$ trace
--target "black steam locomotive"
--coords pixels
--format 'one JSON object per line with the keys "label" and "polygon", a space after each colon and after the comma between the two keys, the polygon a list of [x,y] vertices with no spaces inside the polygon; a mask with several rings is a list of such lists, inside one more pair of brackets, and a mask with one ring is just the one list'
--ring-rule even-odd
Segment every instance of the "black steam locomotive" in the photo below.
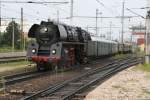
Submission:
{"label": "black steam locomotive", "polygon": [[[35,42],[31,42],[28,46],[27,55],[28,59],[34,62],[36,62],[38,71],[39,70],[43,70],[56,68],[67,67],[76,66],[74,65],[82,64],[87,62],[89,58],[94,57],[98,57],[107,55],[111,55],[119,52],[123,50],[123,51],[127,52],[131,50],[131,45],[121,44],[118,43],[113,41],[105,40],[102,39],[94,41],[88,32],[84,30],[79,27],[74,27],[63,24],[52,22],[46,22],[42,21],[40,25],[36,24],[33,25],[30,29],[28,33],[28,38],[33,38],[37,41]],[[120,49],[121,45],[122,47],[124,45],[125,49]]]}

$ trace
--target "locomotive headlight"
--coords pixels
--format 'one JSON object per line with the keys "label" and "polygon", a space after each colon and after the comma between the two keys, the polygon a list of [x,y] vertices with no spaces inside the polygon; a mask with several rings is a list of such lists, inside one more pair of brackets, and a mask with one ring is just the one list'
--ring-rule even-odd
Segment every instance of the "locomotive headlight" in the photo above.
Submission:
{"label": "locomotive headlight", "polygon": [[32,49],[32,53],[36,53],[36,49]]}
{"label": "locomotive headlight", "polygon": [[52,51],[52,54],[56,54],[56,50],[54,48]]}
{"label": "locomotive headlight", "polygon": [[44,32],[47,32],[49,30],[47,29],[49,28],[45,27],[43,28]]}
{"label": "locomotive headlight", "polygon": [[46,27],[44,27],[40,29],[41,34],[42,33],[44,33],[48,32],[48,28]]}

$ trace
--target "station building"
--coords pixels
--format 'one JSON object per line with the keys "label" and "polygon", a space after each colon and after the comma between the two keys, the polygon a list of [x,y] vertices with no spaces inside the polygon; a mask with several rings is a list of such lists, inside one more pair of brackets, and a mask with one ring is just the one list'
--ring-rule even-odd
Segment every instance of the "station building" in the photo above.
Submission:
{"label": "station building", "polygon": [[132,31],[133,38],[137,44],[141,51],[144,51],[145,45],[145,37],[146,27],[141,25],[139,26],[133,26],[130,28]]}

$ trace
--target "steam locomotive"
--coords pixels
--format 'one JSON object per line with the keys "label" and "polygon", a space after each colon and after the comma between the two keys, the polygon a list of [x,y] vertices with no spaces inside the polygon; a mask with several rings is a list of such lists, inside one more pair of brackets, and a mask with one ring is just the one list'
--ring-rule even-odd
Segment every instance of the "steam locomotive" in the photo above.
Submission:
{"label": "steam locomotive", "polygon": [[79,27],[68,26],[68,25],[57,23],[52,21],[48,22],[43,21],[39,24],[33,24],[28,33],[28,37],[31,38],[35,39],[36,41],[29,43],[27,51],[27,55],[28,59],[36,63],[38,71],[39,70],[44,70],[51,69],[68,67],[72,67],[80,64],[87,63],[90,58],[97,57],[101,57],[103,56],[115,54],[119,52],[127,52],[131,51],[131,45],[125,44],[120,44],[120,43],[108,40],[100,39],[96,39],[96,37],[92,37],[89,32],[88,32],[84,30]]}

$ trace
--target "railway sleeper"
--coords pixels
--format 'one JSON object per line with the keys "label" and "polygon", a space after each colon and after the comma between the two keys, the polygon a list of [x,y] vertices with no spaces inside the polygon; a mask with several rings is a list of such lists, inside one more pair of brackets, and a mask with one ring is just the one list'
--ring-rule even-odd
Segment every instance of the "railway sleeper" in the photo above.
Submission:
{"label": "railway sleeper", "polygon": [[51,95],[49,96],[54,96],[59,97],[57,96],[62,97],[69,93],[71,91],[60,91],[55,93],[54,93]]}
{"label": "railway sleeper", "polygon": [[71,99],[73,100],[84,100],[81,98],[76,98],[78,97]]}
{"label": "railway sleeper", "polygon": [[44,100],[42,99],[49,100],[60,100],[60,98],[55,96],[50,96],[52,97],[43,97],[45,98],[41,97],[43,98],[38,98],[38,100]]}
{"label": "railway sleeper", "polygon": [[84,85],[84,83],[82,82],[77,82],[75,83],[69,83],[69,85],[78,86]]}
{"label": "railway sleeper", "polygon": [[62,91],[68,91],[69,92],[74,90],[74,88],[64,88],[66,89],[62,89]]}
{"label": "railway sleeper", "polygon": [[80,94],[75,94],[75,97],[81,98],[85,98],[87,94],[82,94],[84,93]]}
{"label": "railway sleeper", "polygon": [[[83,83],[85,83],[89,82],[90,79],[86,79],[82,80]],[[91,78],[91,80],[92,80],[92,79]]]}
{"label": "railway sleeper", "polygon": [[27,93],[26,92],[25,90],[18,90],[12,89],[14,90],[10,90],[9,93],[18,95],[23,94],[23,95]]}

